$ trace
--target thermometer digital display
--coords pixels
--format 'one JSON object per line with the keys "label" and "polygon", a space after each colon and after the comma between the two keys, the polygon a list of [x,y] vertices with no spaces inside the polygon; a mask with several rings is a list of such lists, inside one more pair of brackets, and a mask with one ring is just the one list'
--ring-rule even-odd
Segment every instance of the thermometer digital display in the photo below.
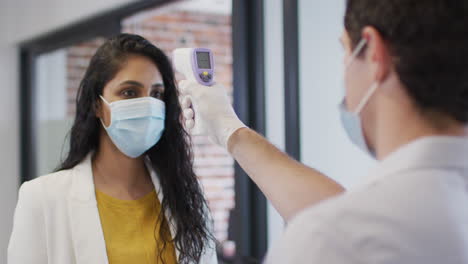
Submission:
{"label": "thermometer digital display", "polygon": [[186,79],[196,81],[202,85],[209,86],[214,85],[214,63],[213,56],[211,50],[204,48],[183,48],[179,49],[176,49],[173,54],[173,58],[175,69],[182,74],[183,74]]}

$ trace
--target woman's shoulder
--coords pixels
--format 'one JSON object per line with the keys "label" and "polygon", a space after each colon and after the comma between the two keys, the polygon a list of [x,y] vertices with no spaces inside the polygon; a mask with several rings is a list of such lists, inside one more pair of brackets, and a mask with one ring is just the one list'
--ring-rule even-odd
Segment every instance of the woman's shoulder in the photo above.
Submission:
{"label": "woman's shoulder", "polygon": [[19,198],[36,200],[41,200],[46,201],[51,199],[55,201],[58,198],[63,198],[68,195],[71,187],[72,179],[72,170],[65,170],[59,171],[38,177],[32,180],[23,183],[20,189]]}

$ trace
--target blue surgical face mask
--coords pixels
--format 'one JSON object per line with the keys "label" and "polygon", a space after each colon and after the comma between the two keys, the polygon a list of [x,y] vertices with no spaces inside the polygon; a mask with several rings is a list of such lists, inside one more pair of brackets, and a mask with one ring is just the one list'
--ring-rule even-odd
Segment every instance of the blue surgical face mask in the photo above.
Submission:
{"label": "blue surgical face mask", "polygon": [[[348,109],[347,110],[345,96],[342,101],[342,102],[339,106],[340,115],[342,124],[348,136],[352,143],[365,152],[374,158],[376,158],[375,152],[371,150],[366,142],[363,131],[363,128],[360,116],[360,113],[379,86],[379,83],[374,83],[368,90],[365,95],[361,100],[355,110],[352,111]],[[352,63],[365,46],[367,42],[364,38],[360,42],[352,54],[346,66],[346,72]]]}
{"label": "blue surgical face mask", "polygon": [[145,152],[156,144],[160,139],[165,128],[165,102],[152,97],[144,97],[132,99],[121,100],[109,103],[101,96],[101,99],[109,106],[110,110],[111,121],[108,127],[101,121],[110,138],[117,148],[128,157],[135,158],[140,156]]}

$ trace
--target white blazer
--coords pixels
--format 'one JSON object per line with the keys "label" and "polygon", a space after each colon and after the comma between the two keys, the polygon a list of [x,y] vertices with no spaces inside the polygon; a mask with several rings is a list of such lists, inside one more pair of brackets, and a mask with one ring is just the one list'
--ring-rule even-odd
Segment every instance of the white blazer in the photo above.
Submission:
{"label": "white blazer", "polygon": [[[73,168],[43,176],[23,184],[19,192],[19,196],[14,218],[13,229],[8,249],[8,264],[103,264],[108,263],[106,247],[95,195],[95,189],[91,165],[91,154],[84,161]],[[204,253],[199,264],[217,264],[217,259],[214,241]],[[162,194],[157,176],[153,171],[151,177],[159,198],[162,202]],[[176,232],[173,224],[169,223],[172,235]],[[171,219],[169,212],[166,212],[166,219]],[[176,250],[177,258],[180,253]]]}

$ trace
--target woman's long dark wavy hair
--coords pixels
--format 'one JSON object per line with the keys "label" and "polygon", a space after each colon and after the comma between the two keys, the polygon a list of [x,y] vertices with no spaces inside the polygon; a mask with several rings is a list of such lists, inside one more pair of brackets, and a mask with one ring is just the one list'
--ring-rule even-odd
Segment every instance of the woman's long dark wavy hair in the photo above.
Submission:
{"label": "woman's long dark wavy hair", "polygon": [[[159,254],[165,249],[168,243],[173,242],[176,248],[180,253],[178,263],[198,263],[204,251],[210,245],[209,241],[213,238],[209,229],[209,221],[212,221],[207,216],[207,205],[200,186],[193,170],[193,159],[190,140],[181,123],[181,112],[173,69],[169,59],[163,52],[141,36],[129,34],[121,34],[108,40],[100,47],[92,58],[90,64],[80,85],[76,100],[76,115],[70,134],[70,149],[67,157],[57,170],[71,169],[85,159],[87,155],[98,148],[101,124],[95,113],[105,85],[115,76],[131,55],[142,55],[152,60],[160,71],[165,87],[164,99],[166,106],[165,130],[159,142],[153,147],[147,151],[146,155],[149,159],[153,170],[158,174],[164,197],[161,202],[162,208],[159,219],[163,221],[172,223],[177,228],[172,240],[169,232],[163,223],[158,231],[164,246],[159,249]],[[165,220],[164,213],[167,209],[171,212],[172,218]]]}

